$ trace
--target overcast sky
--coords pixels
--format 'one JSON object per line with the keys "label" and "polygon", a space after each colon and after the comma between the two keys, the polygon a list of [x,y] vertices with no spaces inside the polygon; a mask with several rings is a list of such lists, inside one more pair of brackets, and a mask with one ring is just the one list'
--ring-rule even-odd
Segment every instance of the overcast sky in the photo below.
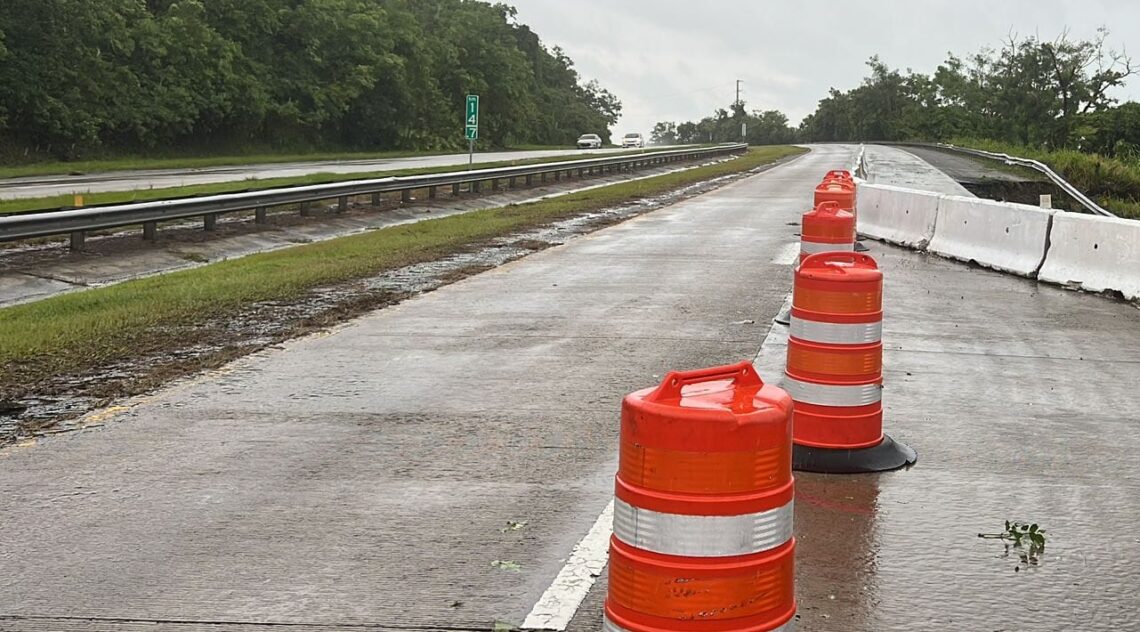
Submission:
{"label": "overcast sky", "polygon": [[[1010,32],[1052,39],[1068,26],[1073,38],[1092,38],[1100,25],[1110,28],[1112,45],[1140,54],[1140,3],[1130,0],[869,0],[838,2],[817,0],[503,0],[517,8],[519,21],[529,25],[549,47],[562,46],[585,79],[597,79],[623,101],[623,117],[613,132],[641,131],[647,135],[657,120],[696,120],[732,103],[737,79],[744,80],[742,94],[750,109],[779,109],[787,114],[795,126],[832,87],[846,90],[857,85],[866,74],[865,60],[877,53],[891,67],[931,73],[950,51],[964,56],[986,46],[997,47]],[[1140,97],[1140,77],[1115,96],[1127,99]]]}

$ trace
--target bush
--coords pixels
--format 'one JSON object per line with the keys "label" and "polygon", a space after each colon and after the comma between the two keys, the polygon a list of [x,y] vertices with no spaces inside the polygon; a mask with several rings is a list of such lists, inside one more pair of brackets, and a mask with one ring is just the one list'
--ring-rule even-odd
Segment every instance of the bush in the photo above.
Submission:
{"label": "bush", "polygon": [[1140,159],[1112,158],[1092,153],[1085,153],[1074,150],[1046,150],[983,139],[964,138],[951,140],[951,144],[1037,160],[1049,166],[1063,178],[1107,209],[1123,217],[1140,218]]}

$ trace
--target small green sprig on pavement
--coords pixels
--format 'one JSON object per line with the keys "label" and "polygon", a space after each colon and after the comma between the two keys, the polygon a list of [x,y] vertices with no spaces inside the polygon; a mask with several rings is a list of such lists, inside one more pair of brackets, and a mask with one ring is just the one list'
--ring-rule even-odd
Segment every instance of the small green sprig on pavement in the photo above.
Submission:
{"label": "small green sprig on pavement", "polygon": [[1019,564],[1014,567],[1015,572],[1020,571],[1022,567],[1037,566],[1044,552],[1046,543],[1046,532],[1035,523],[1028,523],[1005,520],[1005,531],[1000,533],[979,533],[977,537],[985,539],[999,539],[1005,543],[1006,551],[1004,556],[1008,556],[1010,547],[1014,549],[1019,559]]}

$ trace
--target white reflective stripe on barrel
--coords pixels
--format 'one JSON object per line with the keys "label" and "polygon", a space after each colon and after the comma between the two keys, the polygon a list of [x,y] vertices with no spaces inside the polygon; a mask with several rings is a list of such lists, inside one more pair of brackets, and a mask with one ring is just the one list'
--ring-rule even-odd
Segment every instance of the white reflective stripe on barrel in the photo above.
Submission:
{"label": "white reflective stripe on barrel", "polygon": [[790,321],[789,335],[798,339],[811,342],[834,344],[868,344],[880,342],[882,333],[882,321],[871,323],[827,323],[800,319],[793,315]]}
{"label": "white reflective stripe on barrel", "polygon": [[[603,615],[603,623],[602,632],[632,632],[612,622],[607,616]],[[777,628],[773,628],[770,632],[793,632],[795,619],[793,618],[789,622]]]}
{"label": "white reflective stripe on barrel", "polygon": [[853,407],[869,405],[881,401],[882,389],[879,383],[855,385],[827,385],[800,381],[786,374],[782,386],[789,394],[795,402],[799,402],[817,405],[839,407]]}
{"label": "white reflective stripe on barrel", "polygon": [[824,243],[801,240],[801,253],[814,254],[826,252],[847,251],[854,251],[854,242],[846,243]]}
{"label": "white reflective stripe on barrel", "polygon": [[636,507],[615,498],[613,528],[615,536],[624,543],[640,549],[663,554],[690,557],[721,557],[754,554],[776,548],[788,542],[792,536],[793,502],[774,509],[757,513],[729,516],[705,516],[662,513]]}

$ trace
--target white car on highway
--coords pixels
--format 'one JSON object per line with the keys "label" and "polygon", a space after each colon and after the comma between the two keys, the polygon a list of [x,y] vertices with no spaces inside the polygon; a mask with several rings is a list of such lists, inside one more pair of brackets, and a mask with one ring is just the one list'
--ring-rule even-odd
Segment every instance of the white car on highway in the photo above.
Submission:
{"label": "white car on highway", "polygon": [[596,134],[583,134],[577,141],[577,147],[581,149],[600,149],[602,146],[602,139]]}
{"label": "white car on highway", "polygon": [[629,133],[624,136],[621,144],[623,148],[643,148],[645,144],[642,134],[638,133]]}

